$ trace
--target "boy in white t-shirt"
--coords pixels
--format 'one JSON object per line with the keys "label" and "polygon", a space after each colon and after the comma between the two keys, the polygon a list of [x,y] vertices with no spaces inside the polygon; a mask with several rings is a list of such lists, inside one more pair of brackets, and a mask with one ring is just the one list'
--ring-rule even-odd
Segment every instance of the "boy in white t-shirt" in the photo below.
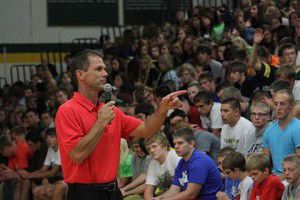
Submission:
{"label": "boy in white t-shirt", "polygon": [[241,117],[241,106],[238,100],[232,98],[223,101],[221,107],[221,112],[222,120],[225,124],[222,126],[221,137],[221,148],[230,147],[241,153],[245,156],[247,156],[248,151],[255,140],[255,127],[250,121],[243,117]]}
{"label": "boy in white t-shirt", "polygon": [[152,159],[150,162],[147,173],[146,183],[144,195],[144,200],[151,200],[154,196],[158,196],[168,190],[172,183],[173,178],[175,171],[175,169],[180,159],[180,157],[176,154],[175,150],[170,150],[170,146],[166,137],[163,133],[158,133],[146,141],[146,146]]}
{"label": "boy in white t-shirt", "polygon": [[[236,194],[234,194],[234,198],[236,199],[243,200],[248,200],[250,196],[250,192],[252,187],[253,181],[248,175],[246,171],[246,162],[245,158],[242,153],[237,152],[233,152],[226,156],[222,164],[223,173],[225,174],[231,179],[240,181]],[[223,192],[218,192],[216,196],[217,196],[218,200],[229,200],[230,198]]]}
{"label": "boy in white t-shirt", "polygon": [[37,171],[31,172],[24,171],[19,174],[24,179],[42,179],[42,185],[38,186],[33,189],[33,196],[35,200],[51,199],[60,197],[62,200],[66,190],[66,184],[62,180],[61,165],[61,161],[57,143],[57,140],[55,128],[48,128],[45,132],[46,141],[48,145],[48,149],[46,157],[44,163],[43,167]]}
{"label": "boy in white t-shirt", "polygon": [[220,103],[214,102],[214,95],[206,91],[201,91],[196,94],[194,98],[194,102],[197,107],[200,114],[201,122],[203,128],[208,131],[213,133],[217,136],[219,137],[220,135],[221,129],[223,124],[220,111],[221,105]]}

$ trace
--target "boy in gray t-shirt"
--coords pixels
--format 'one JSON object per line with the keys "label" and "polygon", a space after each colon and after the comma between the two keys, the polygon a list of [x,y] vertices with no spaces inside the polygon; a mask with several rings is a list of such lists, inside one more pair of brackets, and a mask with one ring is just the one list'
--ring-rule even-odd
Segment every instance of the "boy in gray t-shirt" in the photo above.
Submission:
{"label": "boy in gray t-shirt", "polygon": [[220,140],[213,134],[207,131],[203,130],[200,130],[195,132],[196,147],[199,151],[203,151],[207,153],[214,161],[217,161],[218,154],[220,149]]}
{"label": "boy in gray t-shirt", "polygon": [[287,185],[284,191],[282,196],[282,200],[296,200],[300,199],[300,156],[296,154],[291,154],[284,158],[283,163],[283,168],[284,174],[289,185]]}

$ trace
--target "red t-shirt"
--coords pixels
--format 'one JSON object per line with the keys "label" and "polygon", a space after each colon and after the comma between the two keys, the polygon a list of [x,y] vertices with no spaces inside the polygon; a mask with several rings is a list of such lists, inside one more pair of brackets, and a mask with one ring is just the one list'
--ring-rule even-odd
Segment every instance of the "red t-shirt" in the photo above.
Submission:
{"label": "red t-shirt", "polygon": [[83,136],[87,134],[93,126],[97,119],[98,111],[103,105],[102,103],[97,105],[97,106],[90,101],[84,96],[78,93],[75,93],[72,99],[60,106],[55,120],[58,142],[62,165],[63,177],[67,183],[103,183],[113,181],[117,175],[117,170],[119,162],[120,142],[121,137],[129,139],[130,133],[143,122],[131,116],[126,115],[117,108],[114,109],[115,117],[111,123],[106,126],[99,142],[89,157],[80,164],[77,164],[70,160],[69,155],[70,151],[76,146]]}
{"label": "red t-shirt", "polygon": [[195,106],[190,106],[190,109],[188,115],[189,122],[192,124],[198,124],[201,129],[202,129],[202,125],[201,121],[200,114],[197,107]]}
{"label": "red t-shirt", "polygon": [[250,200],[281,200],[282,195],[285,188],[284,186],[278,177],[274,175],[271,175],[265,179],[261,184],[256,184],[255,182],[251,191]]}
{"label": "red t-shirt", "polygon": [[28,166],[28,161],[32,154],[32,152],[30,148],[26,142],[18,139],[18,140],[15,141],[17,146],[17,151],[15,156],[9,158],[8,162],[8,166],[9,168],[14,170],[21,169],[26,169]]}

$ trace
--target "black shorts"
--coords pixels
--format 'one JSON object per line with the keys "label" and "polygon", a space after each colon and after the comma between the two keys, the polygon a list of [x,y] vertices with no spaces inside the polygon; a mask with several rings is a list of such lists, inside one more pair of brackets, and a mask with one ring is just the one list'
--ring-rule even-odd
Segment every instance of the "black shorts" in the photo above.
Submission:
{"label": "black shorts", "polygon": [[81,200],[85,199],[92,200],[123,200],[123,197],[121,192],[118,186],[116,181],[114,181],[114,182],[102,184],[84,184],[74,183],[68,184],[69,189],[68,190],[67,196],[67,200]]}

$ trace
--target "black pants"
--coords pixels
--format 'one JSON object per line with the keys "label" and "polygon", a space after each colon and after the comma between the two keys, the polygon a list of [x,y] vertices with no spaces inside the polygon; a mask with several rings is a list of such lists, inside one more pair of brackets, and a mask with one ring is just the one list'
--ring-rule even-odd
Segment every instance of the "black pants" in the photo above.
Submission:
{"label": "black pants", "polygon": [[68,183],[69,187],[67,195],[67,200],[123,200],[123,197],[121,192],[115,181],[114,185],[104,184],[69,184]]}

